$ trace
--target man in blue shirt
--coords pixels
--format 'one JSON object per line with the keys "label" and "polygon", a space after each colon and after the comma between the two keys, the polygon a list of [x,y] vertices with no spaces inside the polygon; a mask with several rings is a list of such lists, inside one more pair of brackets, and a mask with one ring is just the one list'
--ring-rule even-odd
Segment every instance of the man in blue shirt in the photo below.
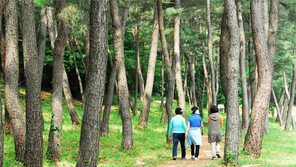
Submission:
{"label": "man in blue shirt", "polygon": [[182,110],[181,108],[176,108],[175,110],[176,116],[171,119],[169,130],[169,138],[171,138],[173,133],[173,160],[176,160],[177,152],[177,146],[179,141],[180,141],[182,154],[182,160],[186,160],[185,157],[186,153],[185,152],[185,140],[186,124],[185,120],[182,116],[183,111]]}

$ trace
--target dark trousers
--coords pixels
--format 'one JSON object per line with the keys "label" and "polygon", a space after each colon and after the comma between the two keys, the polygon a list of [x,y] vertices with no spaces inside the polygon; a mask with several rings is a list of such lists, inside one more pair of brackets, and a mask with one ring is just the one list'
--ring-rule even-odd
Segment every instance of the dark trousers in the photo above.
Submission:
{"label": "dark trousers", "polygon": [[182,158],[185,158],[186,153],[185,152],[185,133],[174,133],[173,136],[173,157],[176,157],[177,155],[177,149],[178,143],[180,140],[182,154]]}
{"label": "dark trousers", "polygon": [[191,148],[191,155],[196,157],[197,159],[199,155],[200,145],[196,145],[196,151],[194,151],[194,146],[192,143]]}

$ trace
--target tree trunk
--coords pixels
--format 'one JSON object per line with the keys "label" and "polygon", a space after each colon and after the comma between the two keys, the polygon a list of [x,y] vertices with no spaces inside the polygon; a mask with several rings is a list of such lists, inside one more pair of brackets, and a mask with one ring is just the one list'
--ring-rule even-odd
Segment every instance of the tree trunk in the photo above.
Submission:
{"label": "tree trunk", "polygon": [[274,101],[276,106],[277,114],[277,118],[279,121],[281,127],[283,123],[282,120],[280,113],[280,108],[278,104],[276,96],[273,87],[272,89],[272,93]]}
{"label": "tree trunk", "polygon": [[107,62],[108,34],[108,0],[91,0],[90,23],[90,46],[89,63],[87,66],[86,82],[85,99],[86,99],[84,109],[82,122],[81,129],[79,152],[76,166],[79,167],[93,166],[93,167],[97,166],[99,150],[99,137],[100,133],[101,113],[104,96],[105,88],[105,82]]}
{"label": "tree trunk", "polygon": [[231,0],[224,0],[224,10],[221,27],[220,55],[220,66],[221,80],[223,93],[225,96],[226,103],[225,108],[227,114],[226,125],[225,145],[224,152],[225,152],[224,159],[227,163],[234,165],[238,163],[239,148],[240,130],[240,126],[241,126],[239,113],[238,92],[239,57],[240,49],[240,37],[238,23],[237,13],[236,9],[235,2]]}
{"label": "tree trunk", "polygon": [[23,162],[24,158],[25,150],[26,125],[24,112],[19,100],[18,91],[19,67],[18,41],[18,22],[17,1],[15,0],[11,0],[6,2],[6,7],[5,22],[6,22],[5,29],[5,38],[6,36],[5,45],[5,52],[6,50],[5,58],[4,79],[5,77],[4,91],[5,101],[7,109],[11,118],[14,137],[15,151],[17,161]]}
{"label": "tree trunk", "polygon": [[286,75],[284,71],[281,73],[283,73],[283,77],[285,92],[288,100],[290,101],[290,92],[289,94],[290,86],[288,90],[287,84]]}
{"label": "tree trunk", "polygon": [[129,12],[129,9],[131,4],[131,0],[127,0],[126,4],[125,5],[124,13],[122,15],[121,22],[122,28],[122,32],[123,40],[125,36],[126,22]]}
{"label": "tree trunk", "polygon": [[[178,96],[178,105],[183,111],[183,116],[186,120],[186,109],[185,94],[185,90],[183,90],[182,76],[181,73],[181,65],[180,44],[180,23],[181,13],[178,14],[177,13],[174,19],[174,54],[176,62],[175,70],[176,84]],[[180,0],[176,0],[175,3],[175,9],[177,9],[177,10],[181,8]]]}
{"label": "tree trunk", "polygon": [[256,93],[258,80],[257,77],[257,67],[255,55],[254,50],[254,46],[253,42],[252,37],[250,37],[249,44],[249,62],[249,82],[251,94],[251,103],[250,108],[252,108],[253,102],[255,97],[255,93]]}
{"label": "tree trunk", "polygon": [[[136,62],[136,82],[139,84],[135,86],[137,87],[135,88],[140,88],[140,104],[142,104],[144,93],[144,82],[143,75],[141,70],[140,55],[139,40],[139,36],[141,25],[141,21],[140,19],[140,23],[137,23],[134,31],[133,32],[133,36],[135,48]],[[137,7],[136,10],[137,12]],[[137,99],[136,97],[135,99]],[[136,104],[135,105],[136,107]]]}
{"label": "tree trunk", "polygon": [[[290,99],[288,97],[286,92],[286,97],[284,101],[284,106],[282,108],[282,115],[283,123],[286,124],[287,118],[288,107]],[[288,94],[291,94],[289,92],[291,92],[291,86],[292,82],[290,82],[289,86]]]}
{"label": "tree trunk", "polygon": [[73,41],[71,40],[71,36],[69,42],[70,44],[71,52],[74,60],[75,70],[77,77],[79,85],[81,96],[81,97],[84,103],[84,100],[85,102],[84,95],[82,81],[80,75],[80,74],[77,63],[76,56],[74,50],[73,43],[72,43]]}
{"label": "tree trunk", "polygon": [[238,17],[237,15],[238,20],[240,37],[240,62],[240,76],[241,80],[242,96],[242,127],[244,131],[247,128],[248,124],[248,101],[246,76],[245,67],[245,39],[243,23],[242,12],[242,7],[241,2],[240,0],[236,0],[237,13]]}
{"label": "tree trunk", "polygon": [[76,110],[75,107],[72,97],[72,96],[69,84],[68,77],[66,71],[64,67],[64,64],[63,67],[63,91],[65,99],[68,109],[72,122],[72,124],[80,125],[78,124],[80,124],[80,120]]}
{"label": "tree trunk", "polygon": [[73,35],[72,33],[74,41],[80,56],[81,61],[84,69],[86,72],[86,65],[84,61],[83,55],[78,41],[77,40],[75,33],[75,32],[72,31]]}
{"label": "tree trunk", "polygon": [[280,126],[283,124],[282,111],[284,99],[285,92],[283,87],[282,89],[280,99],[278,104],[279,108],[277,112],[277,116],[276,121],[279,122],[281,121],[282,123],[280,123]]}
{"label": "tree trunk", "polygon": [[162,53],[162,87],[161,102],[161,111],[162,113],[160,123],[161,123],[165,124],[166,120],[166,112],[163,107],[164,107],[164,56]]}
{"label": "tree trunk", "polygon": [[119,105],[121,113],[122,123],[122,131],[123,137],[122,142],[121,144],[123,148],[128,149],[133,149],[133,135],[131,117],[129,109],[129,94],[126,75],[125,64],[124,56],[123,37],[121,24],[118,7],[116,0],[110,0],[110,4],[112,23],[113,32],[114,44],[114,48],[115,58],[116,62],[115,63],[117,71],[118,89],[119,101]]}
{"label": "tree trunk", "polygon": [[44,63],[45,54],[46,44],[47,28],[47,8],[43,8],[41,11],[41,15],[40,13],[41,19],[40,32],[40,36],[38,40],[38,55],[39,59],[38,66],[39,69],[38,70],[41,74],[41,80],[42,82],[42,78]]}
{"label": "tree trunk", "polygon": [[83,40],[85,50],[86,58],[85,56],[86,62],[86,68],[85,75],[87,72],[87,67],[89,63],[89,56],[90,46],[89,27],[90,23],[89,14],[89,0],[81,0],[84,1],[82,5],[83,10],[84,14],[83,18],[82,20],[84,25],[87,27],[85,32],[82,34]]}
{"label": "tree trunk", "polygon": [[190,56],[188,53],[185,53],[185,55],[188,61],[189,65],[190,74],[191,78],[191,85],[190,89],[191,87],[192,97],[192,102],[194,106],[197,106],[196,92],[195,87],[196,83],[195,80],[196,82],[195,75],[196,75],[195,72],[195,58]]}
{"label": "tree trunk", "polygon": [[256,56],[258,69],[258,86],[252,108],[251,120],[245,140],[245,150],[250,151],[253,156],[259,157],[261,153],[263,136],[263,125],[265,118],[266,114],[266,110],[269,104],[270,97],[272,85],[274,65],[274,61],[275,55],[268,51],[267,46],[271,46],[276,47],[277,32],[278,14],[278,0],[271,0],[270,19],[270,26],[268,42],[266,40],[263,24],[262,7],[262,2],[258,0],[251,1],[251,14],[252,28],[255,48],[256,52]]}
{"label": "tree trunk", "polygon": [[[205,82],[207,90],[207,103],[208,113],[210,110],[210,105],[212,104],[212,100],[211,87],[208,76],[207,68],[206,63],[206,51],[205,44],[203,40],[204,39],[201,39],[202,43],[202,50],[203,54],[202,58],[203,66],[204,74]],[[201,22],[201,18],[199,18],[199,22],[200,34],[203,34],[202,26]]]}
{"label": "tree trunk", "polygon": [[212,43],[212,28],[211,21],[210,0],[207,0],[207,18],[208,36],[208,51],[209,57],[210,75],[211,90],[212,98],[212,104],[210,104],[210,106],[214,105],[218,105],[217,104],[215,93],[215,73],[213,64],[213,60]]}
{"label": "tree trunk", "polygon": [[264,127],[263,132],[268,135],[270,134],[269,125],[269,109],[270,101],[266,110],[266,115],[264,123]]}
{"label": "tree trunk", "polygon": [[215,75],[216,86],[215,90],[216,92],[215,91],[216,100],[219,92],[219,71],[218,67],[219,69],[218,64],[219,54],[218,49],[219,51],[218,47],[216,48],[215,63],[214,67]]}
{"label": "tree trunk", "polygon": [[[22,0],[21,3],[22,25],[22,38],[24,62],[24,68],[26,84],[26,130],[25,159],[24,166],[34,166],[38,167],[43,165],[43,119],[42,112],[41,95],[41,91],[42,71],[43,63],[42,61],[40,65],[40,59],[37,48],[37,44],[35,28],[34,7],[33,0]],[[44,61],[44,53],[43,55],[43,59]]]}
{"label": "tree trunk", "polygon": [[291,120],[293,112],[294,104],[295,89],[296,79],[296,64],[294,64],[293,67],[293,78],[291,82],[292,82],[290,98],[289,107],[287,114],[287,120],[285,126],[285,130],[288,130],[289,132],[291,124]]}
{"label": "tree trunk", "polygon": [[[165,34],[164,22],[163,17],[162,4],[161,0],[157,0],[158,14],[159,24],[160,36],[162,47],[163,52],[165,60],[166,71],[167,75],[167,87],[166,106],[166,111],[168,118],[168,122],[167,133],[168,133],[170,121],[171,121],[173,115],[172,108],[174,95],[174,91],[175,83],[174,76],[172,72],[171,64],[168,51],[166,39]],[[169,140],[168,135],[167,136],[167,142],[171,142],[173,140]]]}
{"label": "tree trunk", "polygon": [[[62,86],[63,82],[63,62],[64,52],[67,41],[67,31],[66,24],[62,21],[60,21],[58,27],[58,36],[56,40],[55,39],[53,54],[53,73],[52,84],[53,88],[52,99],[52,117],[51,124],[48,141],[47,158],[53,161],[54,162],[60,161],[61,155],[61,150],[62,128],[62,119],[63,113],[62,98],[63,90]],[[60,10],[64,9],[66,6],[66,4],[64,0],[56,0],[55,3],[59,9]]]}
{"label": "tree trunk", "polygon": [[158,39],[159,33],[159,29],[157,4],[157,0],[154,0],[154,20],[153,27],[151,44],[151,48],[149,58],[149,63],[148,67],[146,83],[143,100],[143,108],[140,116],[139,121],[138,127],[143,127],[147,126],[150,110],[151,101],[151,97],[153,89],[154,79],[155,69],[157,54]]}
{"label": "tree trunk", "polygon": [[55,13],[54,15],[54,9],[51,7],[47,7],[46,14],[47,17],[48,31],[50,39],[50,41],[52,49],[54,49],[55,43],[56,37],[57,39],[56,26],[54,17]]}

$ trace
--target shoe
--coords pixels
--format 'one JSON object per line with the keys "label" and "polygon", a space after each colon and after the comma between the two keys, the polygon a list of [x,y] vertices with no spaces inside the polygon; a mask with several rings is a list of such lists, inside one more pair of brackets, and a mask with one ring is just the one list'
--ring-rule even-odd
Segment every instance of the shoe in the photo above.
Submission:
{"label": "shoe", "polygon": [[214,156],[213,155],[212,160],[216,160],[216,157]]}
{"label": "shoe", "polygon": [[216,153],[217,157],[217,158],[221,158],[221,154],[218,152]]}
{"label": "shoe", "polygon": [[176,160],[176,157],[174,155],[173,160]]}
{"label": "shoe", "polygon": [[199,158],[195,158],[195,161],[199,161]]}
{"label": "shoe", "polygon": [[182,160],[186,160],[185,156],[183,159],[182,157]]}
{"label": "shoe", "polygon": [[191,159],[194,160],[195,160],[195,156],[192,156]]}

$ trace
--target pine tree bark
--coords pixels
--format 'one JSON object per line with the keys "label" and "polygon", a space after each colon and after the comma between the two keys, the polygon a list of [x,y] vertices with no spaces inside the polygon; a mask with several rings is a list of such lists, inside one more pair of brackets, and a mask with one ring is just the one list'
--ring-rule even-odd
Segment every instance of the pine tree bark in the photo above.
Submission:
{"label": "pine tree bark", "polygon": [[[164,24],[163,17],[162,4],[161,0],[157,0],[158,14],[159,23],[160,37],[162,46],[163,56],[164,54],[165,63],[167,78],[167,87],[166,106],[166,111],[168,118],[168,127],[167,131],[168,133],[169,125],[173,115],[172,108],[174,95],[174,91],[175,83],[174,76],[172,71],[170,59],[168,50],[167,45],[167,41],[166,41]],[[171,140],[170,141],[167,134],[167,142],[170,142]]]}
{"label": "pine tree bark", "polygon": [[109,77],[108,87],[106,100],[105,102],[105,106],[104,110],[102,123],[101,126],[101,134],[102,136],[106,136],[109,132],[109,124],[110,112],[113,98],[115,82],[116,80],[116,69],[115,64],[114,66],[112,59],[112,57],[109,53],[110,58],[110,62],[112,69],[111,73]]}
{"label": "pine tree bark", "polygon": [[76,167],[84,167],[89,166],[93,167],[97,166],[99,150],[99,139],[101,115],[101,111],[104,97],[105,85],[105,79],[106,75],[108,39],[108,0],[91,0],[90,21],[90,46],[89,63],[87,66],[86,82],[85,99],[86,99],[84,109],[81,130],[79,150]]}
{"label": "pine tree bark", "polygon": [[161,101],[161,111],[162,113],[160,123],[161,123],[165,124],[166,120],[166,111],[164,109],[164,56],[162,53],[162,73],[161,71],[162,75],[162,86]]}
{"label": "pine tree bark", "polygon": [[245,39],[242,14],[242,9],[241,0],[236,0],[237,13],[238,17],[237,15],[238,20],[240,37],[240,60],[239,58],[240,66],[240,74],[242,93],[242,127],[244,131],[247,128],[248,124],[248,102],[247,85],[245,67]]}
{"label": "pine tree bark", "polygon": [[245,140],[245,150],[249,151],[254,156],[259,157],[261,153],[263,136],[263,125],[266,115],[266,110],[269,104],[270,97],[272,85],[275,55],[270,54],[267,47],[272,43],[276,47],[277,28],[278,18],[278,0],[271,0],[270,18],[271,18],[270,24],[273,29],[269,29],[269,34],[268,43],[266,40],[263,24],[262,7],[262,2],[258,0],[251,1],[251,14],[252,28],[255,48],[258,70],[258,85],[255,97],[252,108],[251,120]]}
{"label": "pine tree bark", "polygon": [[72,124],[80,125],[80,120],[76,110],[75,107],[72,97],[72,96],[69,84],[68,78],[64,65],[63,66],[63,91],[65,99],[69,113],[71,118]]}
{"label": "pine tree bark", "polygon": [[289,106],[287,114],[287,118],[285,126],[285,130],[289,131],[291,127],[291,122],[293,110],[294,104],[295,91],[296,77],[296,64],[294,64],[293,67],[293,76],[291,89],[290,96]]}
{"label": "pine tree bark", "polygon": [[195,74],[196,76],[195,71],[195,58],[191,56],[187,53],[184,53],[186,57],[189,64],[189,68],[191,80],[190,84],[191,82],[190,88],[192,96],[192,104],[195,106],[197,106],[196,93],[195,87],[196,83],[195,80],[196,82]]}
{"label": "pine tree bark", "polygon": [[4,94],[7,110],[11,119],[14,137],[16,160],[22,162],[24,161],[25,147],[26,128],[26,124],[24,112],[19,100],[18,88],[19,70],[19,65],[18,42],[18,21],[17,0],[10,0],[6,2],[6,6],[5,23],[6,21],[5,30],[5,52],[6,50],[5,59],[4,77],[5,79],[4,90]]}
{"label": "pine tree bark", "polygon": [[121,112],[122,124],[122,136],[123,134],[122,142],[121,144],[123,148],[128,149],[133,149],[133,135],[131,117],[129,109],[129,94],[126,75],[125,64],[124,56],[123,37],[121,24],[118,7],[116,0],[110,0],[110,4],[112,23],[113,34],[114,42],[115,64],[117,71],[118,90],[119,102],[119,107]]}
{"label": "pine tree bark", "polygon": [[250,108],[252,108],[253,102],[255,98],[255,94],[257,89],[258,80],[257,75],[257,65],[254,50],[254,46],[252,37],[251,36],[248,43],[249,43],[249,57],[248,59],[249,63],[249,82],[251,94],[251,97]]}
{"label": "pine tree bark", "polygon": [[146,84],[144,92],[143,103],[143,107],[142,111],[140,115],[138,127],[143,127],[147,126],[150,110],[151,101],[151,97],[153,89],[154,79],[155,69],[157,54],[157,50],[159,33],[159,29],[157,4],[157,0],[154,0],[154,18],[153,27],[151,44],[151,48],[149,58],[149,62],[147,74]]}
{"label": "pine tree bark", "polygon": [[55,21],[54,16],[55,15],[53,7],[47,7],[46,14],[47,18],[48,30],[50,41],[52,49],[54,49],[55,41],[57,37],[56,22],[55,23],[54,19]]}
{"label": "pine tree bark", "polygon": [[[38,71],[40,71],[42,77],[44,64],[43,65],[44,61],[46,45],[47,28],[47,8],[43,8],[41,11],[40,15],[41,17],[40,34],[40,36],[38,40],[38,46],[39,64],[38,68],[39,67]],[[42,82],[42,78],[41,77],[41,79]]]}
{"label": "pine tree bark", "polygon": [[210,106],[215,105],[217,105],[216,97],[215,92],[215,75],[213,63],[213,59],[212,42],[212,28],[211,21],[210,0],[207,0],[207,18],[208,36],[208,51],[209,57],[210,75],[211,92],[212,98],[212,104],[210,104]]}
{"label": "pine tree bark", "polygon": [[21,0],[22,28],[22,38],[24,62],[24,68],[26,84],[26,136],[25,155],[24,166],[34,166],[38,167],[43,165],[43,121],[41,101],[41,91],[42,71],[40,66],[43,66],[43,61],[40,65],[40,59],[37,48],[37,43],[35,27],[34,8],[33,0]]}
{"label": "pine tree bark", "polygon": [[[186,109],[185,94],[185,90],[183,90],[182,76],[181,73],[181,64],[180,45],[180,25],[181,13],[177,13],[174,19],[174,54],[176,62],[175,70],[176,84],[178,96],[178,105],[183,111],[183,117],[186,118]],[[180,0],[176,0],[175,3],[175,9],[177,9],[177,10],[181,8],[181,5]]]}
{"label": "pine tree bark", "polygon": [[[64,52],[67,41],[67,31],[66,24],[61,20],[58,24],[58,35],[54,43],[53,58],[53,74],[52,83],[53,87],[52,100],[52,117],[49,135],[48,141],[47,158],[55,162],[60,161],[61,155],[61,150],[62,128],[62,123],[63,109],[62,102],[63,86],[62,88],[63,80],[63,62]],[[56,0],[54,4],[58,7],[59,11],[63,10],[66,6],[65,0]]]}
{"label": "pine tree bark", "polygon": [[[287,119],[287,115],[288,109],[290,98],[289,99],[290,95],[292,82],[290,82],[289,87],[290,88],[285,88],[289,90],[284,92],[286,92],[286,97],[284,101],[284,106],[282,108],[282,115],[283,123],[286,124]],[[284,86],[287,87],[287,85]]]}
{"label": "pine tree bark", "polygon": [[221,27],[220,55],[220,70],[221,76],[222,90],[226,100],[225,109],[227,114],[226,121],[226,129],[224,154],[224,160],[228,163],[234,165],[238,163],[240,132],[240,127],[241,127],[239,110],[238,95],[238,84],[239,64],[240,42],[240,37],[238,23],[236,6],[234,1],[230,0],[224,0],[224,9]]}

